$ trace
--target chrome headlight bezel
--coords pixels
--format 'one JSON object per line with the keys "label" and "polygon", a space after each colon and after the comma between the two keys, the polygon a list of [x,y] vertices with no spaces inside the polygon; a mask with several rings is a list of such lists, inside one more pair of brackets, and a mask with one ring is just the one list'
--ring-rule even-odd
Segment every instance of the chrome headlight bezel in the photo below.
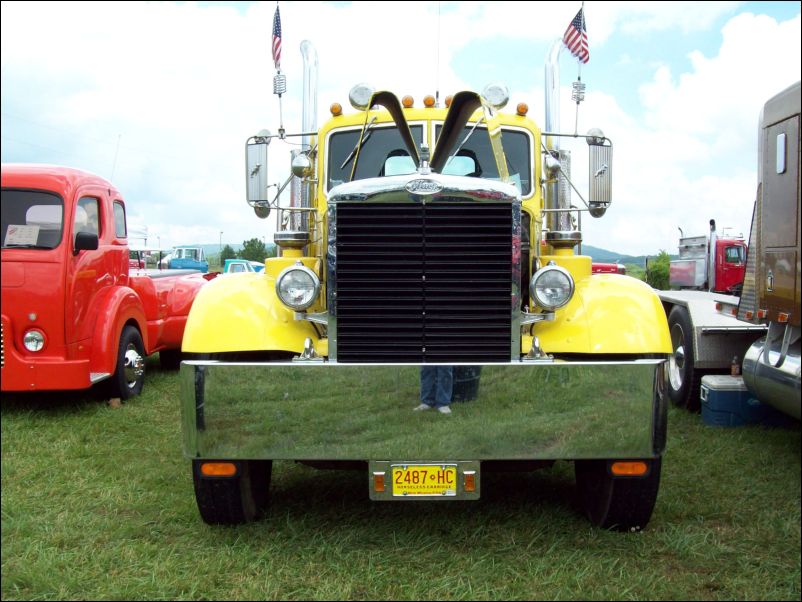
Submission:
{"label": "chrome headlight bezel", "polygon": [[[551,311],[564,307],[573,297],[575,290],[575,284],[570,272],[564,268],[554,265],[547,265],[536,272],[530,280],[530,297],[538,307]],[[564,287],[568,290],[567,294],[562,300],[557,303],[551,303],[547,301],[540,295],[538,295],[538,283],[544,276],[556,273],[565,278],[566,283]]]}
{"label": "chrome headlight bezel", "polygon": [[[278,276],[276,280],[275,289],[277,295],[280,301],[287,307],[296,311],[302,311],[313,305],[319,297],[321,285],[320,280],[313,270],[305,266],[300,261],[295,264],[284,269]],[[312,286],[312,293],[305,301],[294,303],[284,295],[285,291],[282,288],[282,283],[285,282],[286,277],[294,272],[298,272],[309,278]]]}

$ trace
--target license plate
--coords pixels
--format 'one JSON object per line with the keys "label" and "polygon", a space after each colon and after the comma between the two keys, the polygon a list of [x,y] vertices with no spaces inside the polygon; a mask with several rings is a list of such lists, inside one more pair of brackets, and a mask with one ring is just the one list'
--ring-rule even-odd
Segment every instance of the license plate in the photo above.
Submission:
{"label": "license plate", "polygon": [[392,496],[429,496],[444,497],[457,495],[457,465],[393,465],[391,473]]}

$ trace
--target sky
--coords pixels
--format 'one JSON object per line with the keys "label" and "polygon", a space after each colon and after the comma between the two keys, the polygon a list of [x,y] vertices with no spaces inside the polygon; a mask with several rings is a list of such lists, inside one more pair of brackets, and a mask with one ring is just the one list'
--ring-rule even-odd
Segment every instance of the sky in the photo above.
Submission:
{"label": "sky", "polygon": [[[258,220],[245,201],[244,146],[248,137],[266,128],[276,133],[280,125],[278,100],[272,93],[271,31],[276,2],[4,2],[0,5],[2,161],[60,164],[91,171],[112,181],[125,197],[131,228],[147,228],[149,244],[236,243],[255,237],[271,242],[276,219]],[[757,133],[760,110],[767,99],[800,79],[800,2],[597,2],[584,3],[591,60],[580,69],[587,95],[578,112],[578,132],[598,126],[613,142],[613,204],[603,218],[582,217],[584,243],[630,255],[676,252],[679,226],[687,235],[707,232],[709,218],[748,237],[757,183]],[[578,2],[280,2],[283,36],[282,69],[289,83],[281,114],[288,133],[301,131],[302,68],[299,45],[306,38],[316,46],[319,59],[319,124],[325,121],[332,101],[348,107],[348,90],[359,81],[420,99],[439,89],[440,98],[464,89],[480,91],[489,82],[503,82],[511,89],[510,106],[527,101],[531,117],[543,127],[544,59],[582,3]],[[561,54],[561,132],[573,133],[577,119],[570,89],[579,65],[566,49]],[[295,140],[270,144],[269,182],[284,182]],[[566,143],[573,153],[573,173],[581,192],[587,191],[587,145]]]}

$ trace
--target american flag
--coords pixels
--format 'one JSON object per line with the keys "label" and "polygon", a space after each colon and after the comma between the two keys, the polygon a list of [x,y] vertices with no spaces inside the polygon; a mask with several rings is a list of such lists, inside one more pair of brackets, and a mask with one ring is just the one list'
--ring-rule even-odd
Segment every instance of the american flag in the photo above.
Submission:
{"label": "american flag", "polygon": [[274,65],[276,69],[280,68],[281,50],[281,24],[279,11],[279,7],[277,5],[273,21],[272,44],[272,54]]}
{"label": "american flag", "polygon": [[564,35],[563,41],[571,53],[582,63],[587,63],[589,59],[589,53],[587,35],[583,10],[581,8],[569,25]]}

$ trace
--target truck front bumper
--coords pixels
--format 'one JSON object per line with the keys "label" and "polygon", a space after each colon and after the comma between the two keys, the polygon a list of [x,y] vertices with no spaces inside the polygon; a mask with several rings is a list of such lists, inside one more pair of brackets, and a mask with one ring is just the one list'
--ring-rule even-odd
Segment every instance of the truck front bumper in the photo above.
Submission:
{"label": "truck front bumper", "polygon": [[646,458],[661,455],[665,445],[666,416],[664,360],[640,360],[631,362],[598,362],[588,363],[541,362],[460,366],[455,369],[455,398],[450,417],[434,412],[412,412],[419,403],[420,367],[415,365],[362,365],[321,362],[229,363],[190,360],[181,364],[183,451],[188,458],[228,459],[359,460],[413,459],[534,460],[612,458]]}

